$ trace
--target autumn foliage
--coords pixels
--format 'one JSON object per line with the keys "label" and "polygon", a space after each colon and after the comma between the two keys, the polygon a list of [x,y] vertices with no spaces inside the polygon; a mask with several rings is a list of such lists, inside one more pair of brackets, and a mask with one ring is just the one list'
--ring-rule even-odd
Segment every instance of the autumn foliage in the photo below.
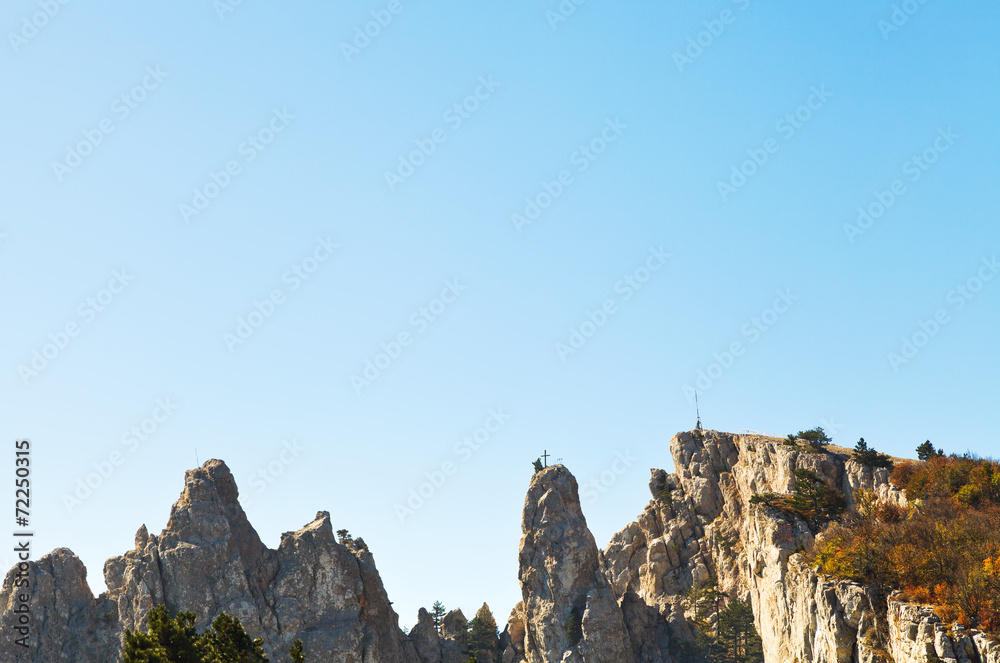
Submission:
{"label": "autumn foliage", "polygon": [[870,493],[859,495],[858,508],[827,529],[817,540],[813,553],[821,572],[857,580],[887,593],[900,588],[908,599],[934,605],[942,619],[1000,635],[1000,463],[966,456],[932,456],[925,462],[910,462],[896,465],[890,480],[896,487],[905,490],[910,506],[881,503]]}
{"label": "autumn foliage", "polygon": [[978,507],[990,504],[1000,505],[1000,463],[966,456],[935,456],[924,462],[911,462],[903,463],[895,467],[890,479],[894,486],[906,492],[907,499],[912,501],[938,496],[953,496],[961,503],[968,506]]}

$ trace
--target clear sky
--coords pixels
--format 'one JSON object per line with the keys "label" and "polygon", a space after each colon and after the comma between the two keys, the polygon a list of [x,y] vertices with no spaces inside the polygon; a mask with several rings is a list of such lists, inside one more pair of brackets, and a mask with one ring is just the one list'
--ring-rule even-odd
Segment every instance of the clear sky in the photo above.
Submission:
{"label": "clear sky", "polygon": [[749,0],[691,3],[373,1],[361,3],[210,1],[157,6],[148,3],[9,0],[0,14],[3,103],[0,238],[0,420],[6,443],[33,440],[32,525],[37,553],[69,546],[86,562],[96,592],[105,558],[129,550],[139,525],[162,529],[187,470],[209,458],[225,459],[239,482],[251,522],[269,546],[322,511],[368,543],[404,626],[438,599],[469,614],[487,600],[501,625],[519,596],[517,565],[520,514],[533,460],[547,450],[586,484],[584,510],[600,546],[648,502],[648,468],[671,468],[667,440],[696,423],[690,393],[697,388],[705,427],[781,435],[822,424],[845,447],[862,436],[877,449],[906,457],[925,438],[948,450],[997,455],[998,188],[1000,141],[1000,7],[994,2],[765,3]]}

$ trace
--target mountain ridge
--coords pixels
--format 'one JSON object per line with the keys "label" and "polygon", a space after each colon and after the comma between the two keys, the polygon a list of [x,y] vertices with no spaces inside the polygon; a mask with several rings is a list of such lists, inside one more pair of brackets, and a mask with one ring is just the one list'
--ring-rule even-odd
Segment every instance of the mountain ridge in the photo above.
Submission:
{"label": "mountain ridge", "polygon": [[[559,464],[532,476],[523,507],[518,577],[522,594],[503,631],[496,663],[680,663],[684,646],[693,636],[682,599],[684,590],[713,577],[721,589],[753,605],[767,662],[807,661],[923,663],[931,653],[947,662],[1000,663],[1000,645],[981,633],[942,624],[930,608],[906,603],[896,595],[883,602],[859,584],[818,575],[801,556],[816,537],[806,521],[750,502],[755,493],[792,491],[795,469],[808,469],[837,487],[850,506],[858,489],[872,491],[885,501],[905,503],[905,496],[888,482],[888,469],[859,466],[842,447],[825,454],[810,453],[768,436],[697,430],[675,434],[669,444],[676,472],[651,469],[649,505],[600,549],[587,526],[575,477]],[[223,610],[240,619],[250,636],[264,638],[267,655],[279,662],[295,638],[303,639],[309,660],[360,663],[465,663],[464,616],[457,610],[445,616],[440,634],[424,609],[409,635],[402,631],[364,539],[335,538],[328,511],[296,531],[284,533],[276,550],[265,547],[242,510],[235,480],[225,463],[214,459],[185,473],[185,488],[173,506],[166,528],[157,536],[140,527],[133,548],[103,565],[108,591],[94,598],[86,581],[86,568],[72,552],[62,547],[29,564],[35,625],[30,650],[18,652],[12,645],[0,652],[0,662],[103,663],[118,655],[123,630],[142,628],[151,606],[164,602],[170,611],[194,610],[201,629]],[[0,633],[12,641],[15,567],[7,574],[0,600]],[[567,624],[575,618],[580,624],[578,638]],[[884,637],[871,635],[884,624]]]}

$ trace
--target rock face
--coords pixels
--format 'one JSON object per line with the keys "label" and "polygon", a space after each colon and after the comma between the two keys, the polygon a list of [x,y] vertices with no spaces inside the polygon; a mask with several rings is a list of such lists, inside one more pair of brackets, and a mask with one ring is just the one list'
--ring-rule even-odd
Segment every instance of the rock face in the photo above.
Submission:
{"label": "rock face", "polygon": [[[210,460],[200,468],[187,472],[183,494],[173,507],[167,528],[158,536],[149,535],[144,526],[137,532],[135,549],[104,564],[108,592],[95,599],[90,591],[82,563],[68,550],[60,549],[30,564],[29,577],[34,589],[32,647],[24,653],[5,645],[0,651],[0,661],[30,661],[34,663],[104,663],[118,658],[123,629],[144,627],[146,615],[155,604],[164,603],[171,612],[183,609],[196,611],[200,630],[222,611],[238,617],[251,637],[263,637],[270,660],[282,661],[295,638],[303,640],[309,660],[361,663],[422,663],[412,642],[401,632],[367,546],[359,538],[344,545],[335,540],[328,512],[320,512],[315,520],[297,532],[284,534],[277,551],[264,546],[239,505],[237,488],[229,469],[219,460]],[[0,600],[5,641],[14,623],[13,573],[8,574]]]}
{"label": "rock face", "polygon": [[[682,602],[683,591],[714,576],[722,590],[752,604],[767,663],[923,663],[939,659],[947,663],[1000,663],[1000,644],[981,633],[942,623],[930,608],[906,603],[895,595],[882,600],[859,584],[817,575],[801,554],[814,543],[814,531],[798,517],[749,501],[755,493],[791,493],[796,468],[810,469],[840,491],[850,505],[857,489],[871,490],[884,500],[905,504],[905,497],[888,483],[888,471],[861,467],[842,453],[811,454],[769,437],[696,431],[676,434],[670,443],[676,474],[653,469],[649,487],[653,499],[636,520],[617,532],[604,550],[598,550],[582,512],[575,478],[559,464],[534,475],[524,505],[518,571],[523,600],[514,607],[501,638],[501,663],[683,663],[682,643],[692,637]],[[167,528],[158,537],[140,527],[132,550],[105,563],[106,593],[94,599],[82,562],[64,548],[8,572],[0,598],[0,663],[104,663],[119,659],[123,629],[142,628],[153,605],[196,611],[202,630],[222,611],[238,617],[252,637],[262,637],[272,662],[284,661],[294,638],[303,640],[309,662],[366,663],[463,663],[468,660],[465,616],[458,610],[445,615],[439,633],[425,609],[408,637],[401,632],[368,548],[361,539],[336,539],[326,511],[297,532],[284,533],[277,551],[266,548],[245,517],[232,475],[222,462],[213,460],[186,474],[183,493],[173,507]],[[18,589],[25,581],[32,590],[32,636],[27,650],[16,646]]]}
{"label": "rock face", "polygon": [[[119,644],[116,604],[104,598],[95,601],[86,579],[86,568],[69,549],[61,548],[28,565],[23,572],[15,567],[7,574],[0,599],[0,633],[2,637],[0,661],[66,663],[107,661],[109,652],[117,651]],[[27,649],[17,645],[14,640],[24,634],[17,634],[16,593],[25,591],[19,587],[27,587],[31,592],[32,599],[29,604],[31,623]],[[28,583],[19,586],[14,580]]]}
{"label": "rock face", "polygon": [[[673,637],[684,639],[688,635],[681,602],[682,591],[714,575],[721,589],[752,604],[767,663],[848,663],[892,660],[896,663],[924,663],[930,650],[949,663],[968,661],[999,663],[998,646],[980,633],[965,633],[936,623],[933,612],[890,598],[887,606],[861,585],[818,575],[804,560],[801,552],[813,545],[813,534],[805,521],[768,507],[749,505],[754,493],[792,493],[795,468],[810,469],[840,490],[850,505],[858,487],[874,491],[881,499],[906,504],[905,497],[888,483],[888,471],[866,468],[839,454],[813,454],[786,445],[779,439],[753,435],[736,435],[706,431],[677,434],[670,442],[676,475],[653,469],[650,490],[654,498],[637,520],[615,534],[603,554],[604,566],[617,598],[626,606],[640,602],[648,608],[647,618],[657,612]],[[626,624],[633,630],[631,612],[626,609]]]}
{"label": "rock face", "polygon": [[435,627],[431,615],[422,607],[418,613],[418,621],[408,636],[413,643],[420,658],[426,663],[464,663],[469,659],[466,654],[467,622],[461,610],[452,610],[442,618],[440,634]]}
{"label": "rock face", "polygon": [[[516,621],[508,627],[509,637],[520,639],[510,647],[530,663],[553,663],[557,661],[615,662],[630,663],[634,660],[621,609],[604,574],[596,544],[588,528],[580,506],[577,482],[567,469],[558,464],[536,474],[531,483],[525,502],[522,520],[522,536],[519,552],[519,577],[523,598]],[[576,635],[567,627],[572,619],[578,626]]]}

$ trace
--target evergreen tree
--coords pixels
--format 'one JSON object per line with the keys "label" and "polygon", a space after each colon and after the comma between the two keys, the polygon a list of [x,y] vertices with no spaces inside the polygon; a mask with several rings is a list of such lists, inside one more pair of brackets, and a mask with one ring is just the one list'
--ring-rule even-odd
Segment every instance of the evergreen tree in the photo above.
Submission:
{"label": "evergreen tree", "polygon": [[[715,586],[714,578],[706,582],[696,585],[686,592],[684,600],[687,609],[694,612],[693,623],[696,627],[693,641],[681,643],[679,647],[680,659],[689,663],[763,663],[762,641],[755,627],[752,609],[746,602],[738,599],[730,599]],[[726,602],[725,607],[719,608],[722,601]]]}
{"label": "evergreen tree", "polygon": [[825,452],[828,444],[832,442],[832,438],[827,435],[822,427],[819,427],[805,431],[800,431],[795,437],[806,441],[811,449],[816,452]]}
{"label": "evergreen tree", "polygon": [[201,663],[201,659],[197,646],[199,637],[194,627],[195,615],[191,612],[180,612],[171,620],[164,605],[157,605],[147,614],[148,633],[126,630],[123,654],[124,663]]}
{"label": "evergreen tree", "polygon": [[931,458],[944,456],[943,450],[938,449],[936,450],[933,445],[928,439],[925,442],[919,445],[916,449],[918,460],[923,461],[931,460]]}
{"label": "evergreen tree", "polygon": [[540,458],[537,458],[533,463],[533,467],[536,474],[540,472],[544,469],[542,462]]}
{"label": "evergreen tree", "polygon": [[[268,658],[263,654],[263,638],[252,639],[246,633],[239,620],[223,612],[216,618],[209,629],[199,635],[194,627],[195,617],[193,612],[182,611],[171,620],[164,605],[158,605],[151,610],[147,618],[148,632],[126,630],[124,638],[123,663],[268,663]],[[296,639],[290,652],[293,663],[303,663],[302,643]]]}
{"label": "evergreen tree", "polygon": [[293,663],[304,663],[305,659],[303,651],[303,644],[300,639],[296,639],[293,644],[289,652],[290,657]]}
{"label": "evergreen tree", "polygon": [[566,627],[567,644],[571,648],[575,647],[583,638],[582,623],[582,610],[579,608],[573,608],[570,613]]}
{"label": "evergreen tree", "polygon": [[818,522],[835,518],[843,509],[843,500],[837,492],[829,486],[825,479],[807,469],[799,468],[794,471],[795,480],[793,497],[788,501],[792,507],[804,513],[811,521]]}
{"label": "evergreen tree", "polygon": [[469,630],[467,640],[468,653],[481,663],[494,663],[499,653],[500,644],[496,622],[487,604],[485,602],[469,623]]}
{"label": "evergreen tree", "polygon": [[202,651],[202,663],[269,663],[263,651],[263,638],[251,639],[242,626],[238,618],[222,613],[213,622],[210,628],[203,633],[199,646]]}
{"label": "evergreen tree", "polygon": [[441,626],[442,620],[446,613],[445,605],[439,601],[435,601],[432,607],[431,615],[433,624],[439,635],[441,632]]}
{"label": "evergreen tree", "polygon": [[337,533],[338,542],[348,548],[353,550],[354,544],[354,540],[353,538],[347,529],[339,529]]}
{"label": "evergreen tree", "polygon": [[755,627],[753,611],[749,604],[739,599],[734,599],[719,613],[717,641],[722,655],[718,660],[733,663],[763,663],[762,641]]}
{"label": "evergreen tree", "polygon": [[861,437],[856,445],[853,453],[853,457],[855,461],[863,465],[874,467],[881,467],[892,468],[893,464],[890,458],[887,454],[881,453],[868,446],[863,437]]}
{"label": "evergreen tree", "polygon": [[723,601],[728,597],[718,589],[716,580],[714,576],[701,583],[695,584],[685,592],[683,600],[685,608],[693,613],[693,622],[701,632],[709,633],[712,620],[720,611]]}

